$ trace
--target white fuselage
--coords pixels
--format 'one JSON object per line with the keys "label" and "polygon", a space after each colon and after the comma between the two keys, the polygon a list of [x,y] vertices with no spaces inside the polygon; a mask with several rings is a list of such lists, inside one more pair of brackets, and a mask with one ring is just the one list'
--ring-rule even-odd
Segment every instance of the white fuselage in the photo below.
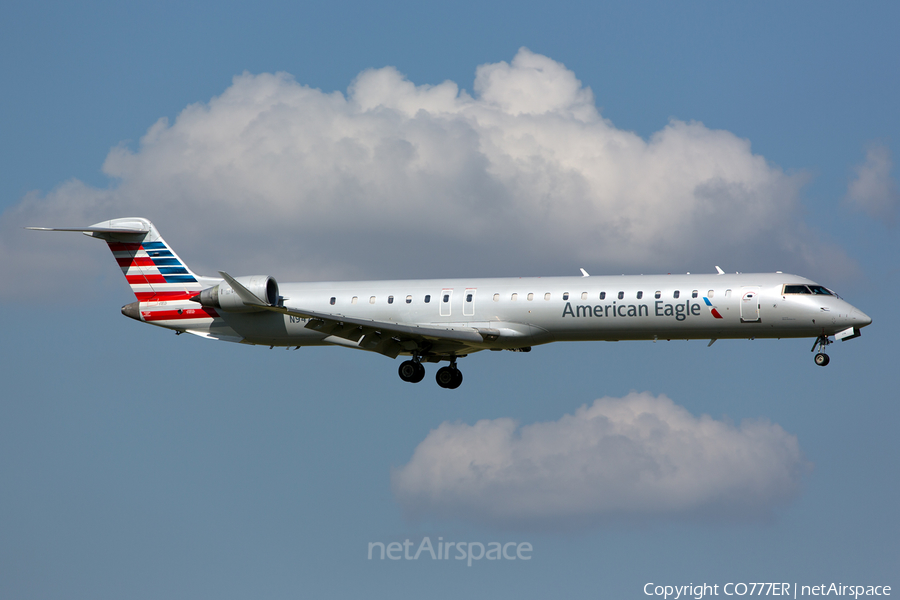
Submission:
{"label": "white fuselage", "polygon": [[[816,337],[867,325],[872,319],[834,294],[784,294],[785,285],[815,285],[813,281],[790,274],[751,274],[559,277],[545,278],[501,278],[298,283],[280,285],[284,306],[372,321],[497,331],[496,338],[468,345],[456,355],[484,349],[518,348],[559,341]],[[176,319],[153,319],[154,309],[164,309],[170,316],[177,306],[192,313],[198,305],[187,301],[178,303],[141,303],[141,311],[148,322],[189,332],[257,344],[291,346],[331,344],[356,347],[356,341],[324,334],[307,327],[308,319],[269,312],[218,313],[216,318],[190,319],[187,313]],[[439,341],[434,352],[442,353]]]}

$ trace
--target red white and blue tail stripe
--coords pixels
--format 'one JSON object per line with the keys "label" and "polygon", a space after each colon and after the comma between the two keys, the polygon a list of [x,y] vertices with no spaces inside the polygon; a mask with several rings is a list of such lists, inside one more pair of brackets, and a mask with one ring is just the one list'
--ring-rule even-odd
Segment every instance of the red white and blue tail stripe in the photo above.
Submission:
{"label": "red white and blue tail stripe", "polygon": [[107,240],[108,245],[139,302],[150,302],[186,300],[200,292],[204,287],[186,265],[168,246],[161,237],[155,241],[127,242]]}
{"label": "red white and blue tail stripe", "polygon": [[214,309],[200,306],[189,300],[205,288],[216,284],[220,280],[196,276],[168,245],[149,220],[141,218],[120,218],[96,224],[84,229],[76,229],[86,235],[106,241],[134,294],[138,302],[123,308],[123,313],[139,320],[181,330],[197,330],[208,331],[214,320],[219,316]]}
{"label": "red white and blue tail stripe", "polygon": [[215,285],[218,281],[195,275],[159,234],[149,219],[127,218],[99,223],[85,230],[84,234],[105,239],[137,300],[137,314],[130,315],[143,321],[179,329],[208,328],[218,315],[215,309],[200,306],[189,300],[205,288]]}
{"label": "red white and blue tail stripe", "polygon": [[222,279],[201,277],[194,274],[166,243],[148,219],[131,217],[108,220],[83,228],[58,228],[28,227],[35,230],[81,232],[86,235],[106,241],[138,301],[123,308],[123,314],[142,321],[210,337],[212,327],[221,328],[219,316],[215,309],[201,306],[189,300],[204,289],[218,284]]}

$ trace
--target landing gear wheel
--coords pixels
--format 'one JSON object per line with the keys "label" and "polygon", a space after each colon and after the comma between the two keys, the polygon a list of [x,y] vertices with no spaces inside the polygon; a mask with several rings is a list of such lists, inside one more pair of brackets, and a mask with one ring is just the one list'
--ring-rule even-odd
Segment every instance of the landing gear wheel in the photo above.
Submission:
{"label": "landing gear wheel", "polygon": [[439,369],[436,374],[436,382],[440,387],[448,389],[457,389],[462,382],[463,377],[461,372],[454,366],[447,366]]}
{"label": "landing gear wheel", "polygon": [[830,360],[828,355],[824,353],[826,346],[833,343],[824,333],[817,337],[811,350],[818,352],[815,356],[815,364],[823,367],[829,364]]}
{"label": "landing gear wheel", "polygon": [[463,376],[462,372],[458,369],[454,369],[454,379],[448,389],[454,389],[458,388],[461,384],[463,380]]}
{"label": "landing gear wheel", "polygon": [[399,366],[398,373],[402,380],[407,382],[411,382],[415,376],[416,372],[416,363],[411,360],[406,360]]}
{"label": "landing gear wheel", "polygon": [[421,363],[411,360],[407,360],[400,364],[398,371],[400,378],[404,381],[412,383],[418,383],[425,377],[425,368]]}

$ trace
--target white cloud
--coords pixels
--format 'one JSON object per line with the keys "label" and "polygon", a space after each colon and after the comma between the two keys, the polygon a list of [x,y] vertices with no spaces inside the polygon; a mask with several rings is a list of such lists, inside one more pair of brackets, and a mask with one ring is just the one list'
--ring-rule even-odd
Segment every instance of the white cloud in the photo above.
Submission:
{"label": "white cloud", "polygon": [[[522,48],[512,61],[478,66],[472,97],[452,82],[417,86],[392,67],[363,71],[349,87],[347,95],[308,88],[284,73],[237,76],[220,97],[186,107],[172,123],[160,118],[133,149],[121,145],[110,152],[102,169],[115,183],[109,190],[69,182],[45,195],[32,194],[0,217],[0,275],[7,278],[31,277],[36,288],[64,283],[72,288],[101,272],[81,240],[54,241],[19,228],[29,225],[82,225],[125,215],[150,217],[170,243],[198,272],[268,273],[282,280],[480,275],[551,275],[573,273],[582,265],[596,272],[649,272],[708,269],[718,263],[740,270],[796,270],[811,274],[852,268],[842,252],[805,229],[797,214],[804,175],[789,175],[751,151],[749,142],[726,131],[709,129],[700,123],[673,120],[647,140],[617,128],[597,112],[593,92],[562,64]],[[71,264],[43,258],[48,249],[68,249]]]}
{"label": "white cloud", "polygon": [[896,181],[891,176],[892,162],[890,149],[885,144],[872,143],[867,150],[865,163],[855,167],[856,178],[849,184],[848,191],[845,199],[849,204],[875,218],[881,219],[892,225],[896,222],[897,215],[900,208],[900,192]]}
{"label": "white cloud", "polygon": [[648,518],[737,519],[766,517],[798,493],[802,476],[810,467],[801,454],[796,437],[766,420],[745,420],[738,426],[703,415],[698,419],[666,397],[633,392],[624,398],[603,398],[555,421],[521,426],[509,418],[479,421],[474,425],[445,422],[427,436],[416,449],[409,463],[392,471],[393,494],[409,516],[459,519],[502,527],[580,527],[618,518],[643,520]]}

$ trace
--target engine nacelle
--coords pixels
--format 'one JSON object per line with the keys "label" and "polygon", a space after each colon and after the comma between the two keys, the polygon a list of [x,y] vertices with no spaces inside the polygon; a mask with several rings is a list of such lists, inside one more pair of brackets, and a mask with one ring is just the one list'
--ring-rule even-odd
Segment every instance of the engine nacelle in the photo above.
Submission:
{"label": "engine nacelle", "polygon": [[[256,312],[264,310],[256,306],[246,304],[227,281],[200,292],[199,296],[192,298],[203,306],[216,308],[229,312]],[[279,292],[276,280],[269,276],[247,276],[235,278],[235,280],[249,290],[260,301],[271,306],[277,306],[279,299]]]}

